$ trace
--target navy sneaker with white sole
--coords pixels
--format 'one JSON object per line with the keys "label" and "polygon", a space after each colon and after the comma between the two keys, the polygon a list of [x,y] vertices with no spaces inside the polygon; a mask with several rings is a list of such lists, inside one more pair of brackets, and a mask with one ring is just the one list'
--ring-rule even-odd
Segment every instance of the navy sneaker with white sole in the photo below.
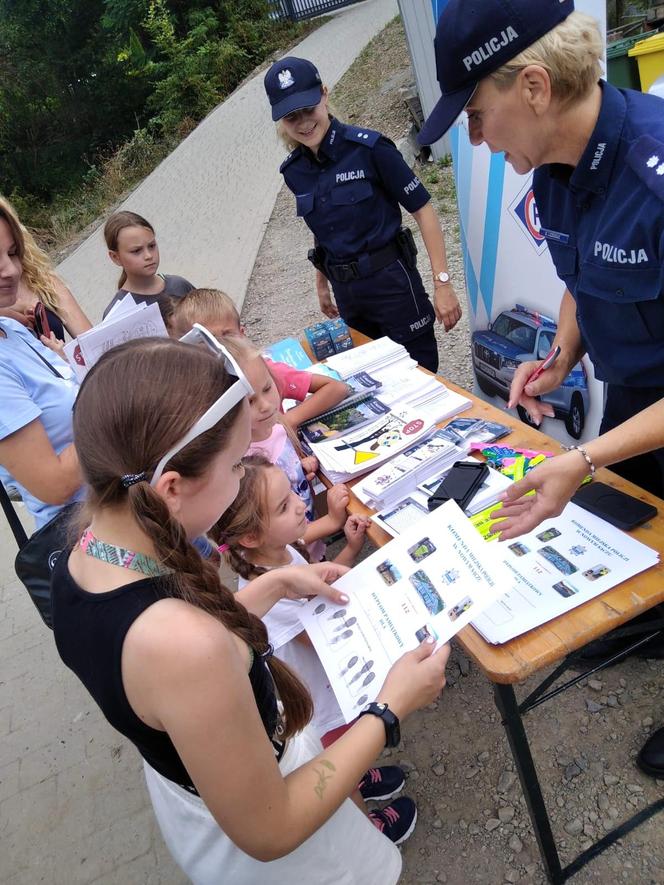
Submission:
{"label": "navy sneaker with white sole", "polygon": [[417,809],[414,801],[407,797],[400,797],[383,809],[369,812],[369,816],[373,824],[397,846],[410,837],[415,827],[417,816]]}
{"label": "navy sneaker with white sole", "polygon": [[364,774],[358,786],[359,791],[365,801],[381,801],[390,799],[399,794],[405,785],[405,776],[403,770],[397,766],[382,766],[384,767],[371,768]]}

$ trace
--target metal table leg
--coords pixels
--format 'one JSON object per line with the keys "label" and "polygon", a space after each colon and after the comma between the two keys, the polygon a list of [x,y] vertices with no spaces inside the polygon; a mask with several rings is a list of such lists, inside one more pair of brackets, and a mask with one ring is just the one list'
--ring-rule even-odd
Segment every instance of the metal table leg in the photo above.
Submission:
{"label": "metal table leg", "polygon": [[525,798],[548,879],[554,885],[560,885],[566,878],[562,869],[545,804],[515,694],[511,685],[494,684],[494,697],[504,725]]}

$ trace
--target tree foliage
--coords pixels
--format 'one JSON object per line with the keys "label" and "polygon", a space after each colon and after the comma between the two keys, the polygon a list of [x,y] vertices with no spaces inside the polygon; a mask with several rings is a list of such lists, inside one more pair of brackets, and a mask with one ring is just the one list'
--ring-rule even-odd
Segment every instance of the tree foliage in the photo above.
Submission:
{"label": "tree foliage", "polygon": [[46,202],[94,174],[99,162],[143,130],[151,139],[170,138],[198,122],[274,49],[298,32],[298,27],[277,22],[270,17],[268,0],[0,0],[0,191],[28,203],[33,199]]}

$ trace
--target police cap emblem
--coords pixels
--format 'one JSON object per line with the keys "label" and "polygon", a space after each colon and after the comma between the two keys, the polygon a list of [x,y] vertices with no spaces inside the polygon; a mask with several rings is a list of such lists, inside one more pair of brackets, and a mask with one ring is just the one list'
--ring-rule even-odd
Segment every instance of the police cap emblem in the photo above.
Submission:
{"label": "police cap emblem", "polygon": [[290,70],[288,69],[284,69],[278,73],[279,84],[281,89],[285,89],[293,85],[295,81]]}

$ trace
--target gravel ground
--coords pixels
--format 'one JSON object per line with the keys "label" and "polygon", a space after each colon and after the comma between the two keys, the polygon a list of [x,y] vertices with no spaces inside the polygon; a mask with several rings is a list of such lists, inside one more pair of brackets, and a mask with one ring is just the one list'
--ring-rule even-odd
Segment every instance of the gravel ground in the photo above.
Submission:
{"label": "gravel ground", "polygon": [[[419,821],[414,834],[404,847],[404,885],[491,883],[540,883],[545,881],[533,832],[488,680],[456,647],[448,671],[448,686],[442,699],[404,724],[402,746],[384,755],[408,771],[407,792],[418,801]],[[631,660],[580,684],[527,716],[526,727],[564,864],[622,820],[661,796],[664,783],[643,776],[632,761],[649,732],[664,722],[664,700],[661,690],[662,661]],[[243,310],[243,320],[252,339],[260,345],[301,332],[304,327],[320,319],[312,269],[305,257],[312,236],[295,214],[292,197],[284,187],[277,200],[254,268]],[[397,141],[408,133],[410,122],[401,90],[413,84],[413,77],[401,23],[396,19],[373,41],[335,89],[332,100],[341,118],[379,129]],[[578,883],[664,883],[664,833],[658,815],[588,865],[573,880]],[[451,169],[429,163],[417,168],[432,194],[446,232],[451,272],[459,295],[465,290]],[[465,318],[450,335],[439,330],[440,373],[465,387],[472,387],[468,324]],[[521,697],[539,681],[533,680],[518,689]]]}

